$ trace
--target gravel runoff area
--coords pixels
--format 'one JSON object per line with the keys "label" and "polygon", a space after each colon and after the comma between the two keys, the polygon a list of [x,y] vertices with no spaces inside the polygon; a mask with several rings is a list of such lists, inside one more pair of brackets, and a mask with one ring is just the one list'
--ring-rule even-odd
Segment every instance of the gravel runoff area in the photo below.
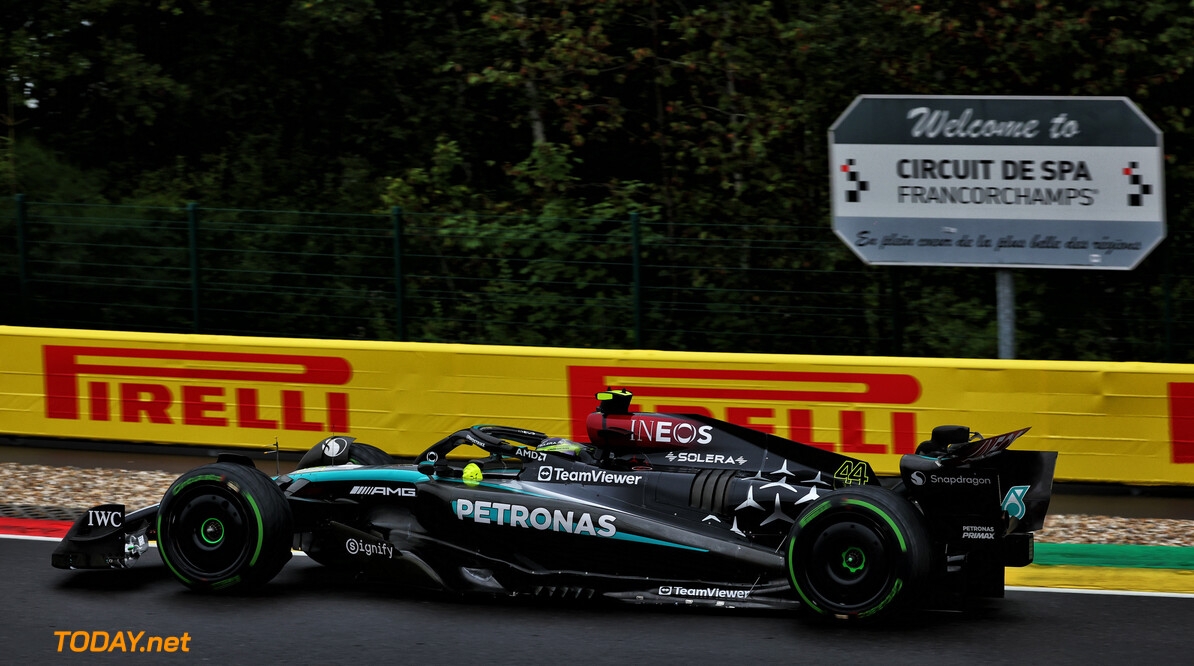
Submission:
{"label": "gravel runoff area", "polygon": [[[108,502],[125,504],[129,511],[157,503],[177,475],[173,472],[53,466],[2,462],[0,466],[0,516],[72,520],[89,507]],[[1035,533],[1038,542],[1059,543],[1194,546],[1194,520],[1130,518],[1075,514],[1049,514],[1043,529]]]}

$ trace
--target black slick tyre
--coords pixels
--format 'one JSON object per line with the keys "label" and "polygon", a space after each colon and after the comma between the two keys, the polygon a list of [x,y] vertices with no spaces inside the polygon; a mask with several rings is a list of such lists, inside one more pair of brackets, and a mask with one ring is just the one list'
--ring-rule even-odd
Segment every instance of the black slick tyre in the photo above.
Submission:
{"label": "black slick tyre", "polygon": [[221,462],[198,467],[180,476],[167,491],[159,507],[157,519],[157,534],[160,556],[177,579],[191,589],[208,592],[248,591],[271,580],[290,558],[293,533],[291,511],[283,494],[269,477],[256,469],[235,463]]}
{"label": "black slick tyre", "polygon": [[789,580],[807,615],[857,621],[878,619],[915,604],[930,570],[930,546],[922,515],[909,501],[891,491],[877,486],[856,486],[836,491],[809,505],[795,522],[784,548]]}

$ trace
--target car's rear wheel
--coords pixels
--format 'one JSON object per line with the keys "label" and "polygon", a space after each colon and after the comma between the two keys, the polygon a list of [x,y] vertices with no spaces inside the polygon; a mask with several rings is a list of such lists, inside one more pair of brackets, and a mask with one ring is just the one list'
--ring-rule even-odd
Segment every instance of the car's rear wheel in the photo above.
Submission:
{"label": "car's rear wheel", "polygon": [[199,591],[241,591],[257,587],[271,580],[289,559],[293,531],[291,511],[283,494],[269,477],[258,470],[235,463],[222,462],[202,466],[180,476],[167,491],[158,509],[157,536],[160,556],[172,573],[186,586]]}
{"label": "car's rear wheel", "polygon": [[930,559],[929,542],[922,516],[910,502],[893,492],[877,486],[858,486],[837,491],[808,506],[794,524],[785,550],[790,582],[808,614],[851,620],[873,619],[889,615],[896,609],[915,603],[929,573]]}

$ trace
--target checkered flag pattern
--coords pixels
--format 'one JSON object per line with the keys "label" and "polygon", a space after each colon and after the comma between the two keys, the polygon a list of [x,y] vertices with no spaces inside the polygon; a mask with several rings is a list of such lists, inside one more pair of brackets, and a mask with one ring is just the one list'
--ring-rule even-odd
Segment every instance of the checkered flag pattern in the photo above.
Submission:
{"label": "checkered flag pattern", "polygon": [[860,202],[860,193],[869,190],[869,182],[860,179],[860,173],[852,168],[855,164],[855,159],[847,159],[845,164],[841,165],[841,171],[845,173],[848,181],[852,186],[850,189],[846,191],[846,202]]}
{"label": "checkered flag pattern", "polygon": [[1136,188],[1136,192],[1129,193],[1128,198],[1128,205],[1131,207],[1138,207],[1143,206],[1143,202],[1144,196],[1152,194],[1152,189],[1151,184],[1143,183],[1143,177],[1135,171],[1138,169],[1138,162],[1132,161],[1123,171],[1124,175],[1129,176],[1129,183]]}

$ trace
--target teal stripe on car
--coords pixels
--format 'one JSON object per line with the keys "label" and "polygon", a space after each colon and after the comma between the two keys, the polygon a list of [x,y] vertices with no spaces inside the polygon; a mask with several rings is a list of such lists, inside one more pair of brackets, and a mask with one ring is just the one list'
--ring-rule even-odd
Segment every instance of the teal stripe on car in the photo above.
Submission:
{"label": "teal stripe on car", "polygon": [[422,473],[415,470],[380,468],[373,467],[371,468],[356,468],[338,469],[334,468],[296,471],[286,475],[293,479],[305,478],[313,481],[388,481],[412,483],[418,483],[427,481],[428,477]]}
{"label": "teal stripe on car", "polygon": [[699,552],[710,552],[706,549],[689,546],[638,535],[619,532],[607,538],[647,544],[657,545]]}

